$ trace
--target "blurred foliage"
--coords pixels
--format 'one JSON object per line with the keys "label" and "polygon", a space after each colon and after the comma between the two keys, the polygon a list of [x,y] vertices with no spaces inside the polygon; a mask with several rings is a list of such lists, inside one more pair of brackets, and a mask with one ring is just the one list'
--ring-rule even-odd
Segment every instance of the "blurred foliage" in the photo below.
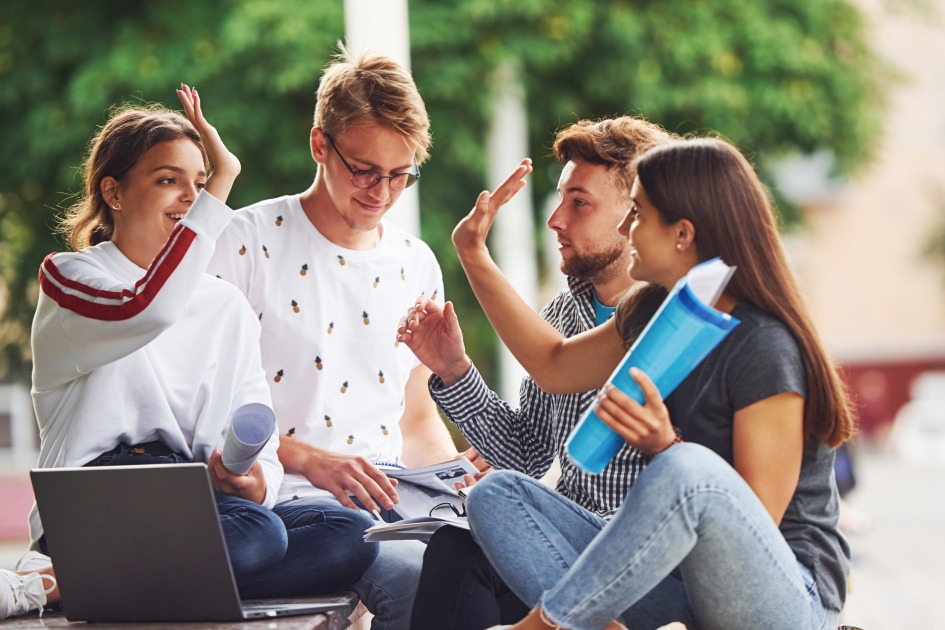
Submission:
{"label": "blurred foliage", "polygon": [[[888,69],[869,51],[862,17],[848,0],[464,0],[413,0],[409,5],[413,72],[430,111],[434,136],[433,159],[425,166],[421,192],[423,235],[442,259],[449,296],[457,302],[471,354],[488,374],[495,340],[472,296],[448,239],[451,229],[486,185],[484,157],[494,70],[502,60],[516,59],[526,87],[530,146],[537,172],[530,190],[538,203],[554,190],[557,175],[548,156],[555,130],[579,119],[638,113],[678,133],[718,133],[739,145],[763,168],[785,154],[829,149],[843,174],[867,161],[878,140]],[[159,101],[178,108],[174,89],[182,80],[200,88],[209,116],[245,166],[229,201],[236,207],[272,196],[302,191],[315,173],[307,145],[317,79],[343,33],[343,3],[333,0],[215,0],[130,3],[116,0],[8,0],[0,5],[0,126],[3,156],[0,174],[0,304],[6,303],[0,326],[0,377],[28,377],[28,333],[36,296],[36,271],[45,254],[65,248],[52,235],[55,217],[81,187],[80,168],[90,135],[106,120],[109,106],[126,101]]]}

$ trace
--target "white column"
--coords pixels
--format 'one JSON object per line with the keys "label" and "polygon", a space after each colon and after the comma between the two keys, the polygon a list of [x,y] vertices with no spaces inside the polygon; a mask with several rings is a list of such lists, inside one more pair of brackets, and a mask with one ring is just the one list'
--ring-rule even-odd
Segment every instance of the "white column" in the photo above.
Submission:
{"label": "white column", "polygon": [[[494,97],[492,122],[488,138],[487,154],[489,187],[492,191],[509,175],[524,157],[528,157],[527,126],[524,89],[519,78],[519,69],[513,61],[505,61],[497,69],[493,78]],[[529,189],[525,188],[499,211],[492,230],[491,244],[497,264],[519,293],[534,309],[537,305],[537,268],[535,252],[533,211]],[[506,400],[517,401],[520,382],[525,372],[503,345],[500,352],[500,381],[496,391]]]}
{"label": "white column", "polygon": [[[409,70],[410,66],[410,50],[407,0],[345,0],[344,5],[345,13],[346,45],[353,54],[369,50],[391,57]],[[387,214],[386,218],[411,233],[418,236],[420,232],[418,183],[404,191],[397,202]]]}

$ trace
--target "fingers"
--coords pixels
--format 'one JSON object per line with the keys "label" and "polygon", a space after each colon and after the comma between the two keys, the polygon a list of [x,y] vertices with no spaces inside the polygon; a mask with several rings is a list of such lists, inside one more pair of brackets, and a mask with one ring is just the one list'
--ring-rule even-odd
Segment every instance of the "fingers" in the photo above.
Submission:
{"label": "fingers", "polygon": [[489,191],[483,190],[478,196],[475,204],[470,216],[470,218],[479,220],[479,222],[488,219],[490,219],[493,214],[490,202],[492,197]]}
{"label": "fingers", "polygon": [[482,459],[475,447],[471,447],[464,451],[456,458],[464,457],[468,460],[475,465],[477,460]]}
{"label": "fingers", "polygon": [[[476,468],[478,472],[474,476],[466,475],[465,477],[472,480],[474,483],[480,480],[486,475],[493,471],[493,469],[489,463],[482,457],[474,447],[471,447],[461,455],[466,457]],[[466,483],[467,486],[474,485],[468,481]]]}
{"label": "fingers", "polygon": [[502,205],[506,203],[526,185],[525,177],[533,170],[530,158],[525,158],[506,180],[492,193],[492,201],[496,206],[496,210]]}
{"label": "fingers", "polygon": [[220,456],[220,451],[216,450],[211,455],[207,463],[210,474],[212,487],[217,491],[226,494],[240,497],[260,504],[266,495],[265,477],[259,462],[255,462],[250,470],[244,475],[235,474],[228,470],[224,465]]}
{"label": "fingers", "polygon": [[201,121],[202,124],[205,120],[202,112],[201,101],[199,94],[196,88],[192,88],[192,92],[194,107],[194,112],[196,120]]}
{"label": "fingers", "polygon": [[197,127],[198,122],[196,115],[197,110],[198,112],[196,91],[191,89],[191,87],[181,82],[181,87],[176,91],[181,102],[188,120]]}
{"label": "fingers", "polygon": [[446,301],[443,306],[443,315],[446,322],[451,329],[459,330],[459,325],[458,318],[456,314],[454,304],[450,301]]}
{"label": "fingers", "polygon": [[491,467],[485,459],[485,458],[481,456],[475,447],[471,447],[461,455],[465,457],[481,472]]}
{"label": "fingers", "polygon": [[339,487],[339,488],[330,490],[333,495],[343,507],[354,510],[359,510],[358,506],[353,502],[348,494],[344,489]]}
{"label": "fingers", "polygon": [[675,435],[668,411],[652,381],[641,371],[635,369],[630,372],[644,392],[646,404],[642,405],[632,398],[611,385],[607,385],[598,398],[597,404],[594,409],[596,415],[628,443],[646,453],[658,452]]}
{"label": "fingers", "polygon": [[630,375],[640,387],[644,394],[645,398],[646,405],[662,405],[663,401],[662,397],[658,389],[646,373],[636,367],[630,369]]}
{"label": "fingers", "polygon": [[420,295],[414,305],[409,308],[406,314],[400,321],[398,328],[398,333],[402,334],[410,332],[417,329],[424,320],[429,316],[440,312],[441,308],[436,301],[426,296]]}
{"label": "fingers", "polygon": [[465,474],[462,481],[456,481],[454,485],[456,490],[460,490],[464,488],[468,488],[474,486],[478,479],[478,475],[475,477],[471,475]]}
{"label": "fingers", "polygon": [[338,484],[329,489],[344,507],[357,508],[349,496],[353,495],[369,511],[381,509],[393,509],[394,505],[399,499],[393,485],[384,473],[363,458],[352,458],[342,466],[348,469],[340,474]]}
{"label": "fingers", "polygon": [[627,415],[625,411],[616,406],[613,399],[598,399],[598,403],[594,408],[594,412],[600,420],[613,430],[625,441],[634,446],[638,446],[644,437],[643,425],[631,416]]}
{"label": "fingers", "polygon": [[[530,159],[525,158],[506,180],[499,185],[493,193],[485,190],[480,193],[472,210],[462,222],[457,226],[457,231],[462,227],[462,232],[472,232],[480,235],[483,240],[490,230],[498,210],[521,190],[526,184],[526,177],[533,169]],[[453,239],[455,244],[458,236],[454,229]]]}

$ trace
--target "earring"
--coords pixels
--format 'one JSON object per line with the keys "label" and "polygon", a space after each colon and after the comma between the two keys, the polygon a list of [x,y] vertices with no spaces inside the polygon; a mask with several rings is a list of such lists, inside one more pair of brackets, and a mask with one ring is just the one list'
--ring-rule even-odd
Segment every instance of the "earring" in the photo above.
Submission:
{"label": "earring", "polygon": [[111,207],[116,211],[121,211],[121,209],[120,204],[115,204]]}
{"label": "earring", "polygon": [[681,243],[677,243],[676,245],[676,249],[679,250],[683,249],[682,248],[682,244]]}

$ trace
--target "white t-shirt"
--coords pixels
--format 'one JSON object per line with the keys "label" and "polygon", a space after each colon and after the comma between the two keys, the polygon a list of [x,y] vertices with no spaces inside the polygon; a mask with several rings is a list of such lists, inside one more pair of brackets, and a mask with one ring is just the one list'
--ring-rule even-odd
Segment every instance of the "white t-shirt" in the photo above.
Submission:
{"label": "white t-shirt", "polygon": [[[264,201],[240,211],[220,239],[209,271],[235,284],[247,296],[262,325],[262,358],[282,434],[294,429],[294,437],[336,452],[362,456],[377,462],[400,462],[403,444],[399,421],[404,412],[405,384],[418,361],[406,345],[395,343],[398,322],[421,294],[443,296],[441,270],[428,245],[388,222],[382,222],[380,243],[371,250],[349,250],[333,244],[316,229],[304,213],[298,194]],[[315,489],[304,477],[286,474],[279,500],[328,493]]]}
{"label": "white t-shirt", "polygon": [[[231,411],[246,403],[272,404],[258,350],[259,324],[242,295],[228,284],[204,273],[216,239],[234,215],[226,206],[203,191],[147,272],[128,260],[111,241],[78,252],[50,255],[41,266],[41,290],[32,329],[34,407],[41,431],[40,467],[81,466],[121,443],[130,445],[159,440],[180,454],[206,463],[214,448],[221,448]],[[283,471],[277,457],[278,435],[274,435],[259,457],[267,484],[266,506],[274,506]],[[42,532],[35,506],[29,520],[34,543]]]}

